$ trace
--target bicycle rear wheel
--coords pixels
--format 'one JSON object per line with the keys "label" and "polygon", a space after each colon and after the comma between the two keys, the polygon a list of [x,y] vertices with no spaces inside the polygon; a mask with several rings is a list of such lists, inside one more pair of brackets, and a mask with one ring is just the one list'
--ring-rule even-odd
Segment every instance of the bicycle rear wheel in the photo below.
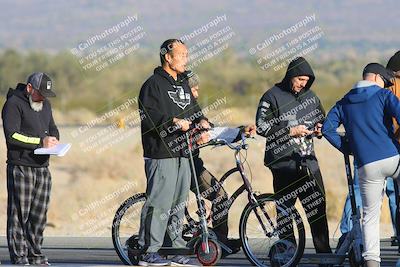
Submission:
{"label": "bicycle rear wheel", "polygon": [[140,193],[129,198],[120,206],[115,215],[112,226],[112,237],[114,248],[122,262],[127,265],[137,265],[138,261],[138,257],[129,254],[128,247],[136,249],[139,249],[138,241],[138,237],[140,225],[140,217],[142,208],[146,200],[146,196],[144,193]]}
{"label": "bicycle rear wheel", "polygon": [[253,204],[249,204],[245,207],[240,220],[239,231],[244,251],[247,258],[251,263],[257,266],[283,266],[288,267],[297,266],[304,252],[305,242],[305,232],[302,220],[298,212],[294,207],[289,209],[277,203],[276,198],[271,194],[265,194],[257,197],[257,203]]}

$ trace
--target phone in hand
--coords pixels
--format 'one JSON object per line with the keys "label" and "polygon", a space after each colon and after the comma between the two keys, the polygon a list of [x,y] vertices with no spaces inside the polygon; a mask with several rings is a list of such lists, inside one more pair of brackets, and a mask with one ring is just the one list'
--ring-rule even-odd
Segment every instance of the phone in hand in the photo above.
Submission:
{"label": "phone in hand", "polygon": [[304,121],[304,125],[306,126],[307,130],[311,131],[315,131],[315,125],[310,121]]}

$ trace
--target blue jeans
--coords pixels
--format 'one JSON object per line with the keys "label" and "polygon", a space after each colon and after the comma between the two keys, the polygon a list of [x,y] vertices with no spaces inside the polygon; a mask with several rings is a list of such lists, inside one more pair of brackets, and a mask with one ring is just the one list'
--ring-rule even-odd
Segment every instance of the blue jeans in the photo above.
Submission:
{"label": "blue jeans", "polygon": [[[397,206],[394,186],[394,180],[390,177],[386,179],[386,194],[389,199],[389,204],[394,235],[396,235],[396,224],[395,220],[396,216],[396,210]],[[346,233],[350,231],[352,227],[351,214],[351,203],[349,194],[348,193],[345,203],[342,217],[340,225],[340,230],[342,234]],[[354,185],[356,204],[357,207],[362,208],[362,203],[359,186],[358,169],[357,163],[354,161],[354,173],[353,175]]]}
{"label": "blue jeans", "polygon": [[396,213],[397,205],[396,201],[395,188],[394,189],[395,184],[394,180],[391,178],[387,178],[386,181],[386,194],[389,200],[389,206],[391,215],[391,219],[395,235],[396,235],[396,226],[395,228],[396,222]]}

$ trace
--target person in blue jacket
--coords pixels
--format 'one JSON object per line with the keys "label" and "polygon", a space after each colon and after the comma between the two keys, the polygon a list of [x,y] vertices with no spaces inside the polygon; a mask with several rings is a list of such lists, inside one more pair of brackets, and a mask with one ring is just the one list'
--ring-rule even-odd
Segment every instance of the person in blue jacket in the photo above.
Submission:
{"label": "person in blue jacket", "polygon": [[[398,231],[399,227],[396,222],[397,206],[396,192],[395,185],[396,185],[391,177],[386,178],[386,194],[388,198],[391,218],[395,240],[394,238],[393,241],[395,243],[397,239]],[[337,250],[345,239],[346,235],[350,231],[352,227],[351,214],[351,206],[350,197],[351,196],[347,195],[340,224],[340,230],[342,234],[338,241]],[[400,51],[397,51],[390,59],[387,64],[386,68],[394,72],[395,74],[395,78],[393,81],[393,86],[387,89],[392,91],[394,95],[396,95],[400,100]],[[357,163],[358,162],[354,161],[354,188],[355,192],[356,204],[360,208],[362,205],[361,197],[360,195],[358,179]],[[397,140],[400,141],[400,135],[399,126],[394,122],[394,129],[395,135]]]}
{"label": "person in blue jacket", "polygon": [[322,131],[327,140],[335,147],[344,153],[346,147],[342,138],[337,134],[337,129],[340,125],[344,126],[350,150],[358,164],[359,184],[363,207],[363,237],[364,249],[363,256],[367,267],[379,266],[380,254],[379,220],[385,181],[386,177],[393,177],[399,184],[400,163],[399,158],[400,145],[394,137],[392,117],[400,123],[400,103],[398,99],[391,91],[382,89],[392,85],[393,72],[388,70],[378,63],[370,63],[363,69],[363,80],[356,83],[350,91],[330,110],[322,127]]}

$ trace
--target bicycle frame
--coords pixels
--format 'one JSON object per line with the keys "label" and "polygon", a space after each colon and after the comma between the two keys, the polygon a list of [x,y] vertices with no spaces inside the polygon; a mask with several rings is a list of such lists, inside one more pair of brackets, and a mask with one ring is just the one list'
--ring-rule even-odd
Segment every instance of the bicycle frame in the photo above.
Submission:
{"label": "bicycle frame", "polygon": [[[214,142],[209,143],[201,146],[198,148],[204,147],[210,145],[226,145],[230,148],[235,151],[234,153],[236,168],[230,170],[228,175],[238,170],[243,181],[243,185],[236,190],[232,196],[233,200],[245,190],[247,191],[248,195],[248,199],[249,203],[254,204],[259,207],[270,225],[274,227],[274,224],[263,206],[259,206],[256,193],[253,190],[250,182],[247,176],[240,158],[240,152],[242,149],[247,150],[249,145],[245,143],[246,138],[242,132],[241,136],[241,140],[240,144],[234,145],[229,143],[224,140],[218,140],[218,139]],[[260,215],[255,209],[254,211],[256,216],[266,236],[272,236],[276,229],[273,227],[274,231],[272,233],[268,231],[264,224]],[[231,207],[229,205],[228,209]]]}
{"label": "bicycle frame", "polygon": [[240,159],[240,155],[239,154],[241,149],[245,149],[246,150],[248,149],[248,145],[244,143],[244,139],[242,135],[242,143],[236,149],[235,147],[235,151],[234,155],[237,168],[238,169],[242,179],[244,185],[246,190],[248,193],[248,199],[250,203],[254,203],[257,201],[250,182],[246,175],[243,164],[242,163]]}
{"label": "bicycle frame", "polygon": [[[241,149],[245,149],[246,150],[248,149],[248,145],[244,143],[244,138],[242,134],[242,143],[235,150],[235,154],[234,154],[236,162],[237,167],[242,178],[245,189],[248,193],[248,197],[249,203],[254,204],[255,204],[260,207],[260,209],[270,225],[274,226],[274,224],[263,206],[259,206],[256,196],[255,192],[253,190],[249,180],[246,175],[243,164],[241,162],[239,154]],[[268,231],[264,224],[260,215],[255,208],[254,212],[263,230],[265,235],[270,237],[275,231],[275,227],[273,227],[274,231],[272,233],[268,232]]]}
{"label": "bicycle frame", "polygon": [[[248,196],[249,202],[254,203],[256,202],[256,195],[253,190],[250,182],[245,172],[244,167],[240,159],[240,152],[242,149],[247,150],[249,145],[245,143],[246,138],[244,134],[241,135],[241,140],[240,144],[234,145],[222,139],[218,139],[205,144],[198,147],[201,148],[208,146],[220,146],[227,145],[230,149],[234,150],[234,155],[236,166],[237,167],[232,169],[227,172],[228,176],[235,171],[239,171],[243,184],[240,188],[235,191],[236,196],[240,194],[245,190],[248,192]],[[222,180],[224,178],[224,177],[220,179]]]}

